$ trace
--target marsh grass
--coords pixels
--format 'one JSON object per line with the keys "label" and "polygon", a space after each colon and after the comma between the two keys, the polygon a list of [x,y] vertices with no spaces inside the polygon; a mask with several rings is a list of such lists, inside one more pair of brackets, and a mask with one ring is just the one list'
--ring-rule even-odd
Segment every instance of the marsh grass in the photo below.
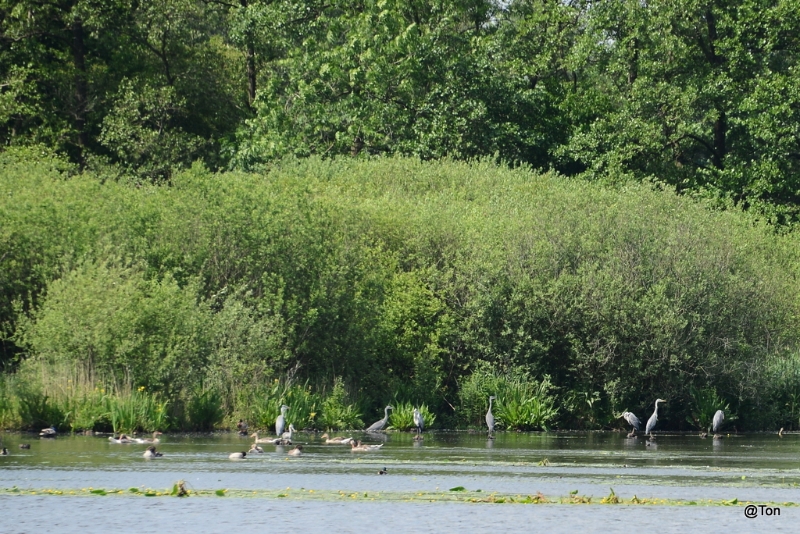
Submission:
{"label": "marsh grass", "polygon": [[257,427],[269,430],[274,428],[275,420],[280,414],[280,406],[284,404],[290,407],[286,416],[287,428],[290,423],[299,429],[315,429],[317,425],[316,420],[320,410],[321,402],[320,396],[312,392],[309,383],[301,385],[284,382],[276,379],[272,383],[255,387],[251,389],[244,389],[239,391],[236,411]]}
{"label": "marsh grass", "polygon": [[194,430],[204,431],[213,429],[223,421],[226,415],[223,396],[216,389],[205,389],[199,388],[194,393],[186,402],[186,415],[190,427]]}
{"label": "marsh grass", "polygon": [[319,429],[332,430],[355,429],[363,428],[364,424],[361,418],[361,413],[355,404],[348,403],[348,396],[343,381],[341,377],[336,377],[331,391],[327,394],[322,402],[322,410],[318,419]]}
{"label": "marsh grass", "polygon": [[43,362],[27,361],[21,367],[17,374],[5,376],[0,392],[0,422],[4,428],[21,428],[34,429],[52,425],[62,430],[80,431],[85,430],[112,430],[116,432],[124,432],[164,430],[169,426],[167,409],[169,404],[156,393],[145,392],[143,387],[135,390],[128,381],[120,385],[108,380],[102,380],[89,367],[69,364],[48,364]]}
{"label": "marsh grass", "polygon": [[436,415],[430,411],[426,404],[415,406],[411,403],[401,402],[393,402],[394,410],[390,413],[389,422],[389,429],[404,431],[416,428],[413,419],[413,411],[415,407],[419,409],[424,421],[424,429],[434,428],[436,420]]}
{"label": "marsh grass", "polygon": [[483,417],[488,407],[488,397],[493,394],[496,398],[493,410],[498,426],[505,429],[524,430],[546,430],[558,414],[558,409],[555,405],[556,400],[550,380],[547,376],[538,381],[534,379],[523,368],[513,368],[504,373],[497,371],[484,362],[462,383],[459,392],[461,419],[472,424],[483,425]]}
{"label": "marsh grass", "polygon": [[692,425],[701,430],[710,431],[712,424],[714,415],[717,410],[724,410],[726,421],[729,422],[737,418],[730,412],[730,408],[723,398],[719,396],[714,388],[690,388],[691,402],[691,413],[687,420]]}

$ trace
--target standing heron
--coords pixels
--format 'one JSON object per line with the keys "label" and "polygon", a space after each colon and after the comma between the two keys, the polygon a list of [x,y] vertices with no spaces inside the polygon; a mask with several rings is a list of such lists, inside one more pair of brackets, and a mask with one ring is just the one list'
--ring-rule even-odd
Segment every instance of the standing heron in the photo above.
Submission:
{"label": "standing heron", "polygon": [[638,418],[631,412],[627,411],[623,412],[621,417],[633,427],[633,430],[626,437],[630,438],[634,437],[636,432],[640,430],[640,422]]}
{"label": "standing heron", "polygon": [[494,396],[489,396],[489,408],[486,414],[485,419],[488,429],[488,434],[489,432],[488,439],[495,439],[492,435],[494,431],[495,425],[495,418],[492,413],[492,401],[497,398]]}
{"label": "standing heron", "polygon": [[384,429],[388,421],[389,416],[387,411],[395,409],[390,405],[385,406],[385,414],[384,418],[374,423],[365,430],[368,432],[376,432],[380,431]]}
{"label": "standing heron", "polygon": [[717,410],[713,418],[712,425],[712,429],[714,433],[713,439],[721,439],[722,436],[717,433],[721,428],[722,424],[724,420],[724,412],[721,410]]}
{"label": "standing heron", "polygon": [[648,420],[645,431],[645,435],[650,434],[650,440],[654,439],[652,435],[652,431],[657,423],[658,419],[657,415],[658,405],[659,402],[667,402],[659,398],[655,402],[655,410],[651,416]]}
{"label": "standing heron", "polygon": [[421,433],[424,429],[424,419],[422,415],[417,408],[414,408],[413,413],[413,420],[415,425],[417,429],[417,435],[414,440],[421,440],[422,438]]}
{"label": "standing heron", "polygon": [[284,432],[286,425],[286,420],[285,416],[286,412],[289,408],[289,407],[283,404],[280,408],[280,414],[277,418],[275,424],[276,434],[280,439]]}

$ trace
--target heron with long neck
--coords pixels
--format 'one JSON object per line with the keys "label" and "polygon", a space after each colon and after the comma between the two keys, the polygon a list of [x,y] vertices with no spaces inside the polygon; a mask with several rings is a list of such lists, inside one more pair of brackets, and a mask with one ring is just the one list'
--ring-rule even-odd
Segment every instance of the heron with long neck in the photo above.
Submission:
{"label": "heron with long neck", "polygon": [[289,408],[289,407],[283,404],[280,408],[280,414],[277,418],[275,424],[276,434],[280,439],[283,434],[286,427],[286,420],[285,415]]}
{"label": "heron with long neck", "polygon": [[418,441],[422,439],[421,433],[424,429],[424,417],[417,408],[414,408],[413,413],[413,420],[415,425],[417,429],[417,435],[414,439]]}
{"label": "heron with long neck", "polygon": [[384,418],[374,423],[365,430],[368,432],[377,432],[383,430],[387,424],[389,418],[388,411],[395,409],[390,405],[385,406],[385,414]]}
{"label": "heron with long neck", "polygon": [[494,432],[495,424],[495,418],[492,413],[492,401],[497,398],[494,396],[489,396],[489,408],[486,414],[485,419],[488,429],[488,439],[494,439],[492,433]]}
{"label": "heron with long neck", "polygon": [[648,420],[646,427],[645,434],[650,434],[650,440],[654,439],[652,435],[652,431],[656,425],[658,419],[657,415],[658,409],[658,402],[667,402],[659,398],[655,402],[655,408],[653,413]]}

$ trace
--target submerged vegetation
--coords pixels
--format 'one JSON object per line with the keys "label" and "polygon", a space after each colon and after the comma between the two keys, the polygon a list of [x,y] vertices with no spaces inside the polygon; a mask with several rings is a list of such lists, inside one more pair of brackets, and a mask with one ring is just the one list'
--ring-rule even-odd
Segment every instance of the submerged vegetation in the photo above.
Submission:
{"label": "submerged vegetation", "polygon": [[[198,164],[164,184],[127,183],[76,169],[62,159],[11,149],[1,155],[0,304],[5,370],[0,386],[0,422],[8,428],[53,424],[70,428],[215,428],[243,418],[253,427],[271,428],[282,402],[291,407],[286,419],[300,428],[358,427],[381,416],[383,406],[426,406],[437,427],[480,426],[491,394],[498,397],[494,410],[500,429],[603,428],[623,424],[614,416],[626,409],[645,414],[656,396],[670,400],[659,415],[662,428],[685,428],[700,408],[698,391],[714,390],[742,430],[797,425],[800,383],[797,237],[778,234],[742,213],[712,211],[703,203],[651,185],[631,183],[610,187],[488,162],[425,162],[405,158],[280,160],[262,174],[214,173]],[[394,411],[392,426],[408,428],[404,410]]]}

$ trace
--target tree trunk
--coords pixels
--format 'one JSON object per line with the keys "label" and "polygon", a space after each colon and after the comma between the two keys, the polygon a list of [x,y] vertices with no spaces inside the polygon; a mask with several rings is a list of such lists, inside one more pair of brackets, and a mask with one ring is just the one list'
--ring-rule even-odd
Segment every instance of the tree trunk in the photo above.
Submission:
{"label": "tree trunk", "polygon": [[727,126],[726,115],[724,111],[720,111],[714,125],[714,140],[713,163],[716,168],[720,170],[724,168],[724,159],[727,150],[726,145],[726,136]]}
{"label": "tree trunk", "polygon": [[74,18],[72,26],[72,43],[73,61],[75,72],[75,107],[74,111],[75,121],[75,126],[78,136],[79,161],[83,162],[83,152],[88,144],[88,136],[86,130],[87,90],[84,37],[82,20],[79,18]]}
{"label": "tree trunk", "polygon": [[256,95],[256,76],[255,53],[252,43],[252,39],[248,38],[246,54],[248,85],[248,102],[250,106],[253,106]]}
{"label": "tree trunk", "polygon": [[[256,95],[256,75],[255,52],[253,41],[252,31],[248,29],[245,34],[246,46],[246,64],[248,87],[247,86],[248,96],[248,103],[252,108]],[[245,10],[248,6],[248,0],[240,0],[240,5]]]}

